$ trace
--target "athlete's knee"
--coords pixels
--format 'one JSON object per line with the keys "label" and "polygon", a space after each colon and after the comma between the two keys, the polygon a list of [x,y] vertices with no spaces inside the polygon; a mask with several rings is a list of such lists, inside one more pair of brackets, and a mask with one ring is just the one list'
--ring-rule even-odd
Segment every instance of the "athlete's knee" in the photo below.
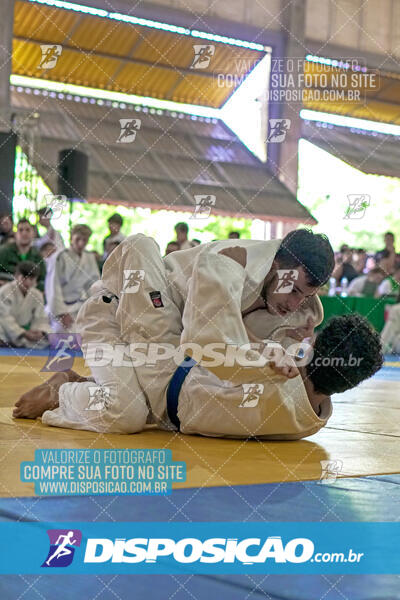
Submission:
{"label": "athlete's knee", "polygon": [[140,390],[133,387],[124,382],[114,382],[104,386],[105,392],[105,398],[102,416],[103,423],[106,425],[108,432],[128,433],[135,433],[144,429],[147,419],[148,413],[148,409],[144,395]]}

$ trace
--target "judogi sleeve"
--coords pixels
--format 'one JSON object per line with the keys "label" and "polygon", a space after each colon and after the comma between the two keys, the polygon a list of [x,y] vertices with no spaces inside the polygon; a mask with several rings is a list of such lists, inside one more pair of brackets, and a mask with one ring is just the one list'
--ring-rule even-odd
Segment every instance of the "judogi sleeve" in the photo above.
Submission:
{"label": "judogi sleeve", "polygon": [[31,323],[30,329],[35,330],[41,331],[47,334],[51,332],[51,328],[48,317],[45,312],[44,307],[43,294],[38,290],[33,290],[32,300],[34,304],[33,309],[33,317]]}
{"label": "judogi sleeve", "polygon": [[25,332],[24,328],[20,326],[16,318],[12,313],[13,303],[15,300],[7,289],[9,284],[8,283],[6,289],[0,290],[0,320],[2,333],[7,338],[3,341],[8,341],[15,345],[17,341]]}
{"label": "judogi sleeve", "polygon": [[45,294],[48,308],[50,313],[55,316],[56,316],[70,312],[66,304],[65,305],[60,280],[60,274],[64,264],[64,258],[62,253],[60,253],[51,258],[48,262],[48,266],[45,283]]}
{"label": "judogi sleeve", "polygon": [[[181,344],[201,346],[204,358],[201,364],[220,378],[235,383],[261,382],[275,375],[268,365],[268,359],[282,357],[283,349],[275,341],[269,344],[268,354],[264,353],[265,348],[254,349],[250,345],[249,339],[243,322],[241,310],[241,300],[246,273],[243,267],[230,258],[223,255],[202,252],[197,258],[194,264],[191,278],[188,283],[188,294],[182,317],[183,331],[181,337]],[[217,344],[224,354],[229,346],[237,346],[242,357],[243,366],[236,359],[233,366],[229,366],[229,361],[223,359],[206,360],[206,346]],[[188,353],[196,360],[195,352],[189,349]],[[248,351],[244,352],[247,344]]]}

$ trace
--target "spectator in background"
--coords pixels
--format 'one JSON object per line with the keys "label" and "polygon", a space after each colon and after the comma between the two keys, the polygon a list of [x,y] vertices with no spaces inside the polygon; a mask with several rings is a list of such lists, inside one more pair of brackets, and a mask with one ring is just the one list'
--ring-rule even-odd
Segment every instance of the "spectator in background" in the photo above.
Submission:
{"label": "spectator in background", "polygon": [[179,245],[177,241],[172,241],[167,244],[165,252],[165,256],[166,256],[171,253],[180,250]]}
{"label": "spectator in background", "polygon": [[335,277],[339,285],[343,277],[346,277],[349,283],[359,275],[356,270],[352,264],[352,251],[347,245],[342,245],[341,250],[339,254],[336,258],[335,267],[332,273],[332,277]]}
{"label": "spectator in background", "polygon": [[353,265],[358,274],[361,275],[363,274],[366,268],[367,257],[367,253],[365,249],[361,248],[358,248],[353,254]]}
{"label": "spectator in background", "polygon": [[389,275],[380,285],[378,289],[378,296],[386,296],[384,295],[393,296],[398,296],[400,293],[400,264],[396,269],[393,275]]}
{"label": "spectator in background", "polygon": [[15,236],[13,230],[13,220],[11,214],[0,214],[0,245],[10,242],[15,240]]}
{"label": "spectator in background", "polygon": [[40,246],[39,252],[42,258],[44,259],[45,263],[47,263],[47,259],[49,259],[57,250],[56,246],[51,242],[46,242]]}
{"label": "spectator in background", "polygon": [[43,348],[48,346],[48,334],[51,330],[49,322],[45,313],[43,295],[36,287],[38,277],[40,273],[38,265],[29,261],[22,261],[16,266],[15,275],[15,280],[2,286],[0,290],[0,340],[3,345],[19,347],[36,348]]}
{"label": "spectator in background", "polygon": [[48,270],[45,285],[45,290],[47,305],[47,311],[50,317],[53,331],[60,333],[72,330],[78,311],[88,296],[88,291],[92,284],[101,277],[94,253],[85,250],[92,231],[88,226],[83,224],[74,226],[71,231],[71,243],[70,247],[52,255],[48,260]]}
{"label": "spectator in background", "polygon": [[395,245],[395,237],[393,233],[389,231],[385,233],[384,237],[384,241],[385,247],[376,254],[376,259],[379,264],[382,258],[389,259],[390,267],[390,272],[393,272],[396,258]]}
{"label": "spectator in background", "polygon": [[12,280],[18,263],[25,261],[31,261],[39,266],[38,284],[37,285],[42,292],[44,288],[44,282],[46,271],[45,264],[38,250],[33,246],[34,230],[32,225],[26,218],[22,218],[18,223],[15,238],[15,242],[9,242],[0,246],[0,285]]}
{"label": "spectator in background", "polygon": [[376,267],[364,275],[362,275],[353,279],[348,288],[348,295],[351,296],[378,297],[378,288],[387,274],[380,268]]}
{"label": "spectator in background", "polygon": [[389,250],[381,250],[376,256],[377,266],[381,267],[385,272],[387,276],[391,275],[395,270],[396,254],[391,254]]}
{"label": "spectator in background", "polygon": [[98,261],[100,272],[101,273],[105,262],[110,255],[113,251],[120,243],[121,242],[115,241],[111,241],[107,240],[105,248],[105,252],[102,259]]}
{"label": "spectator in background", "polygon": [[189,228],[187,224],[188,223],[180,222],[175,225],[175,230],[177,239],[176,241],[179,246],[179,250],[183,250],[191,248],[196,244],[188,240],[188,234]]}
{"label": "spectator in background", "polygon": [[192,241],[193,246],[196,246],[201,245],[201,241],[195,238],[193,238]]}
{"label": "spectator in background", "polygon": [[384,353],[400,353],[400,294],[397,299],[398,303],[390,307],[388,318],[381,333],[382,348]]}
{"label": "spectator in background", "polygon": [[40,250],[41,246],[49,242],[55,245],[56,249],[59,250],[63,249],[65,246],[63,239],[60,233],[54,229],[51,223],[51,220],[53,213],[52,209],[49,207],[43,207],[37,211],[38,223],[46,229],[46,233],[42,237],[38,237],[34,242],[35,247]]}
{"label": "spectator in background", "polygon": [[104,238],[103,243],[103,248],[104,252],[103,259],[105,260],[106,256],[107,246],[108,243],[115,242],[121,243],[127,237],[120,232],[121,228],[123,224],[123,218],[117,213],[115,213],[108,219],[109,235]]}
{"label": "spectator in background", "polygon": [[228,236],[228,239],[240,239],[240,233],[237,231],[231,231]]}

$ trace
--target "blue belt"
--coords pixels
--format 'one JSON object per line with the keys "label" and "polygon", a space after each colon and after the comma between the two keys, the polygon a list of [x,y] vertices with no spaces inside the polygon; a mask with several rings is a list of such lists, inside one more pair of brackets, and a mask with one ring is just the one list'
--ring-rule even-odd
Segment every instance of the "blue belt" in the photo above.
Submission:
{"label": "blue belt", "polygon": [[180,430],[180,421],[178,417],[178,407],[179,393],[185,380],[192,367],[197,363],[191,357],[187,356],[182,363],[178,366],[173,375],[168,386],[166,400],[167,398],[167,413],[171,422]]}

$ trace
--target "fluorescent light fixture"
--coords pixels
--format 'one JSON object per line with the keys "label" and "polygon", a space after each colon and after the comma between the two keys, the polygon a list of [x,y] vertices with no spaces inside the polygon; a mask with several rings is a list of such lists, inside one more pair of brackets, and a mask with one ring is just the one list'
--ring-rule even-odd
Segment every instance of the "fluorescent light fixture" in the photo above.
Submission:
{"label": "fluorescent light fixture", "polygon": [[102,9],[94,8],[87,6],[64,1],[58,0],[28,0],[31,2],[42,4],[50,6],[67,10],[71,10],[77,12],[81,12],[92,15],[102,17],[108,17],[108,12]]}
{"label": "fluorescent light fixture", "polygon": [[162,30],[178,34],[183,35],[201,38],[224,44],[238,46],[259,51],[264,51],[264,45],[256,43],[202,31],[194,30],[162,22],[137,17],[121,13],[108,11],[62,0],[28,0],[33,3],[36,3],[66,10],[70,10],[104,18],[112,19],[114,20]]}
{"label": "fluorescent light fixture", "polygon": [[26,88],[33,88],[50,91],[61,94],[69,94],[81,97],[94,98],[101,100],[107,100],[140,106],[143,106],[157,109],[177,112],[211,118],[220,118],[219,109],[158,99],[93,88],[23,76],[17,75],[10,75],[10,84]]}
{"label": "fluorescent light fixture", "polygon": [[350,69],[356,71],[367,72],[367,67],[359,65],[356,59],[335,59],[318,56],[308,54],[305,59],[309,62],[317,63],[342,69]]}
{"label": "fluorescent light fixture", "polygon": [[305,120],[316,121],[344,127],[392,135],[400,136],[400,125],[396,125],[369,120],[328,113],[304,109],[300,110],[300,117]]}

